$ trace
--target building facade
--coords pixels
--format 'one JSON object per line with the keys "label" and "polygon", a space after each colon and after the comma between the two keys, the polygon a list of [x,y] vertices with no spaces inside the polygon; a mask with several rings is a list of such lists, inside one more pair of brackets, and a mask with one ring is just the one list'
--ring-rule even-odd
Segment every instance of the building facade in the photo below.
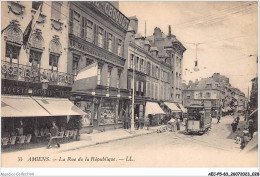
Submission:
{"label": "building facade", "polygon": [[126,48],[125,43],[125,38],[129,23],[129,19],[122,14],[118,9],[109,2],[70,2],[69,9],[69,23],[68,58],[68,73],[77,75],[84,68],[97,64],[97,69],[95,83],[90,82],[81,89],[75,88],[72,93],[71,100],[88,114],[83,119],[83,127],[82,132],[92,132],[93,128],[101,131],[122,127],[123,123],[123,117],[127,115],[127,107],[129,100],[128,93],[125,67],[126,61],[125,52]]}
{"label": "building facade", "polygon": [[[31,134],[34,129],[49,127],[51,123],[47,121],[53,117],[63,117],[65,123],[68,115],[79,115],[74,112],[69,113],[69,108],[65,111],[57,110],[56,112],[46,105],[57,106],[56,102],[60,102],[63,106],[70,105],[68,98],[74,81],[74,76],[72,73],[68,74],[67,67],[67,54],[66,50],[68,46],[68,30],[67,26],[68,2],[18,2],[10,1],[2,3],[2,18],[1,22],[2,26],[1,33],[1,73],[2,115],[3,131],[14,131],[19,121],[24,121],[25,126],[24,130]],[[15,119],[13,124],[11,123],[14,117],[20,117]],[[59,123],[59,127],[65,126]]]}
{"label": "building facade", "polygon": [[196,80],[195,82],[189,81],[188,85],[184,85],[183,92],[183,103],[185,107],[188,107],[195,104],[203,104],[203,101],[208,100],[211,104],[211,115],[215,118],[218,114],[223,115],[230,113],[243,113],[246,99],[245,98],[245,94],[238,89],[231,86],[229,82],[229,78],[218,73],[214,73],[211,77],[201,79],[200,81]]}
{"label": "building facade", "polygon": [[[149,102],[155,103],[163,108],[165,102],[174,102],[174,97],[172,92],[172,88],[176,88],[175,86],[176,82],[173,82],[172,76],[174,65],[175,64],[170,57],[174,55],[170,52],[165,51],[167,50],[159,50],[156,46],[152,46],[152,41],[138,33],[138,19],[135,17],[129,17],[130,21],[130,24],[126,39],[126,43],[128,44],[128,89],[130,89],[132,94],[133,84],[133,71],[135,76],[134,75],[135,101],[134,115],[139,117],[139,119],[147,119],[148,114],[147,110],[150,110],[147,106]],[[160,117],[159,115],[153,116],[154,118],[150,120],[152,124],[158,124],[160,121]],[[177,70],[181,72],[181,69]]]}

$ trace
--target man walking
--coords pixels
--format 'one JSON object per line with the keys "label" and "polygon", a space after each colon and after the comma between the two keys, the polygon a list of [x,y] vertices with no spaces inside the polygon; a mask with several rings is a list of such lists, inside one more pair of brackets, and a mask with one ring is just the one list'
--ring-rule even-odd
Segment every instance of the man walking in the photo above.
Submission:
{"label": "man walking", "polygon": [[60,147],[60,145],[57,138],[58,134],[58,127],[57,127],[55,122],[53,120],[52,125],[52,126],[50,130],[50,136],[51,136],[47,146],[48,150],[49,149],[51,145],[53,140],[56,139],[57,141],[57,146]]}
{"label": "man walking", "polygon": [[221,122],[220,121],[221,118],[219,114],[217,117],[218,122],[217,120],[217,124]]}

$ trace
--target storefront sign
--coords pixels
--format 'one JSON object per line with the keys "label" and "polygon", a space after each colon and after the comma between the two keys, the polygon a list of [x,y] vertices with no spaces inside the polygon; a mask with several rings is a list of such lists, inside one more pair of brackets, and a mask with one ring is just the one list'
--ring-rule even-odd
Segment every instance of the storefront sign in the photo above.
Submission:
{"label": "storefront sign", "polygon": [[91,4],[95,6],[98,10],[107,16],[113,21],[120,26],[125,30],[127,31],[130,20],[126,17],[116,8],[111,4],[109,2],[91,1]]}
{"label": "storefront sign", "polygon": [[[68,92],[53,90],[47,90],[31,88],[20,87],[16,87],[10,86],[11,87],[6,86],[2,86],[2,90],[1,88],[2,94],[25,95],[42,96],[59,97],[68,97]],[[30,89],[30,94],[29,92]]]}
{"label": "storefront sign", "polygon": [[91,45],[86,45],[79,42],[75,40],[71,39],[70,40],[70,47],[74,48],[83,52],[84,53],[88,53],[88,54],[96,56],[102,59],[108,60],[112,63],[114,63],[122,66],[123,68],[125,61],[120,57],[116,57],[112,55],[111,56],[106,53],[94,48],[94,47],[89,46]]}
{"label": "storefront sign", "polygon": [[68,74],[50,70],[35,67],[23,65],[19,65],[19,64],[2,61],[1,66],[2,79],[16,80],[19,81],[32,82],[39,83],[45,79],[47,79],[48,80],[50,85],[71,86],[74,82],[74,76]]}

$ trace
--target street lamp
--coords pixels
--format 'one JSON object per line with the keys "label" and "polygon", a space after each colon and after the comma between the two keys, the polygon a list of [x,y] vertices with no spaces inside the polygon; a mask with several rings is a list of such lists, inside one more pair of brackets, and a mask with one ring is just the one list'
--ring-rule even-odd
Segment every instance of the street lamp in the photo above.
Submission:
{"label": "street lamp", "polygon": [[131,123],[131,128],[130,133],[135,133],[134,122],[134,108],[135,92],[135,63],[134,65],[135,61],[135,53],[136,49],[134,49],[133,65],[133,72],[132,87],[133,87],[132,94],[132,108]]}

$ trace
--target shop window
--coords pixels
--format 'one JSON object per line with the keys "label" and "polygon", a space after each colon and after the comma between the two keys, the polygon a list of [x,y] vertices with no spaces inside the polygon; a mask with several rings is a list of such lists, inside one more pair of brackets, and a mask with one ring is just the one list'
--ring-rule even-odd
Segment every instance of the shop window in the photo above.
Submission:
{"label": "shop window", "polygon": [[57,54],[51,53],[49,57],[49,69],[54,71],[58,71],[58,65],[59,57],[61,57]]}
{"label": "shop window", "polygon": [[112,34],[108,34],[108,50],[109,52],[113,52],[113,47],[112,42],[113,42],[112,38],[113,38]]}
{"label": "shop window", "polygon": [[42,53],[42,52],[34,50],[31,49],[30,52],[29,58],[29,62],[30,62],[32,66],[38,66],[36,67],[40,68],[40,64]]}
{"label": "shop window", "polygon": [[38,1],[32,1],[32,9],[37,10],[38,10],[39,6],[43,3],[42,2]]}
{"label": "shop window", "polygon": [[80,14],[74,11],[73,16],[73,34],[79,37],[80,37],[80,29],[81,31],[80,22]]}
{"label": "shop window", "polygon": [[14,63],[18,63],[19,61],[19,56],[21,47],[16,45],[10,44],[12,43],[7,43],[6,46],[6,53],[5,57],[7,62]]}
{"label": "shop window", "polygon": [[94,33],[93,22],[92,22],[88,20],[87,19],[86,26],[86,40],[92,43],[94,43]]}
{"label": "shop window", "polygon": [[118,41],[117,52],[118,56],[122,56],[122,47],[123,43],[122,45],[122,40],[118,39]]}
{"label": "shop window", "polygon": [[53,19],[60,20],[61,18],[61,10],[62,2],[54,2],[53,0],[51,10],[51,16]]}
{"label": "shop window", "polygon": [[101,83],[101,79],[102,67],[100,66],[98,67],[97,78],[97,84],[100,85]]}
{"label": "shop window", "polygon": [[103,98],[102,101],[101,106],[100,121],[100,125],[113,124],[116,122],[116,116],[115,111],[116,105],[116,101],[112,101],[111,99]]}
{"label": "shop window", "polygon": [[98,29],[98,46],[102,48],[104,47],[104,31],[100,26]]}
{"label": "shop window", "polygon": [[72,70],[72,74],[77,75],[79,70],[79,64],[80,56],[76,55],[73,55],[73,59]]}
{"label": "shop window", "polygon": [[130,54],[130,64],[129,68],[133,69],[134,55],[132,54]]}

